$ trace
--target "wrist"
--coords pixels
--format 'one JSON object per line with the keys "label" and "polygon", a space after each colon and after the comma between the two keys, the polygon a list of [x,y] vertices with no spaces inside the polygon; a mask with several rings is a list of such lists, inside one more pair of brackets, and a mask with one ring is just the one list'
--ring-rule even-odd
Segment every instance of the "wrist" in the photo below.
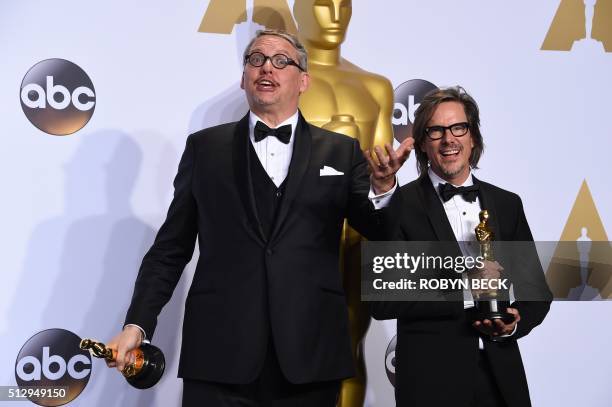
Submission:
{"label": "wrist", "polygon": [[125,332],[131,333],[135,333],[138,337],[138,342],[141,343],[144,341],[144,334],[141,328],[137,326],[133,325],[126,325],[123,330]]}
{"label": "wrist", "polygon": [[380,195],[388,192],[392,189],[395,184],[395,178],[393,177],[388,177],[390,178],[384,180],[376,179],[375,180],[372,176],[371,182],[372,188],[374,192],[376,195]]}

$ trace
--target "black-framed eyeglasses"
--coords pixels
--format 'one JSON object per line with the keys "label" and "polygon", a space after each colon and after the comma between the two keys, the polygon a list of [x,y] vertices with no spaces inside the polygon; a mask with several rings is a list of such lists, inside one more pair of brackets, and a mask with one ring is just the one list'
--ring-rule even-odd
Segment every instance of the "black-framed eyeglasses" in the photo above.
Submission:
{"label": "black-framed eyeglasses", "polygon": [[456,137],[461,137],[468,133],[469,128],[469,124],[466,122],[462,122],[460,123],[456,123],[449,126],[432,126],[425,128],[425,132],[431,140],[437,140],[442,138],[447,130],[450,130],[451,134]]}
{"label": "black-framed eyeglasses", "polygon": [[283,54],[276,54],[272,56],[267,56],[260,52],[254,52],[245,56],[244,64],[248,63],[254,67],[259,67],[263,66],[268,58],[274,67],[278,69],[283,69],[290,65],[297,67],[301,71],[305,71],[299,64],[289,57]]}

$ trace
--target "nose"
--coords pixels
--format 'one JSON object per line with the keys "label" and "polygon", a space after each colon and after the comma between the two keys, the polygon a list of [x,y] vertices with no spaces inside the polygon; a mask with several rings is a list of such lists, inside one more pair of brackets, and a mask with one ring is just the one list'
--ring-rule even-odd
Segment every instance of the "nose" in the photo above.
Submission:
{"label": "nose", "polygon": [[340,21],[340,8],[341,6],[339,1],[334,1],[333,4],[331,11],[331,16],[332,22],[337,23]]}
{"label": "nose", "polygon": [[264,62],[264,63],[260,68],[261,71],[265,73],[269,73],[273,71],[272,70],[273,66],[270,58],[267,58]]}
{"label": "nose", "polygon": [[454,141],[455,137],[452,133],[450,129],[451,128],[446,128],[442,137],[441,140],[444,143],[449,143],[450,141]]}

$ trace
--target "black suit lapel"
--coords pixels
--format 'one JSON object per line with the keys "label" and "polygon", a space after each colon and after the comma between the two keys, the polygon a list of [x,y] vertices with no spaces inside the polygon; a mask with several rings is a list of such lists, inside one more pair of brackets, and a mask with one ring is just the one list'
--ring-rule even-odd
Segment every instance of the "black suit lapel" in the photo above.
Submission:
{"label": "black suit lapel", "polygon": [[473,176],[473,180],[474,184],[479,186],[479,197],[481,210],[486,209],[489,213],[489,224],[494,233],[494,239],[498,240],[502,239],[499,233],[500,230],[499,225],[500,219],[499,219],[495,201],[494,196],[488,184],[482,182]]}
{"label": "black suit lapel", "polygon": [[[425,173],[420,178],[419,182],[420,186],[419,190],[424,207],[438,241],[450,243],[442,245],[438,249],[434,245],[432,254],[436,254],[440,248],[445,250],[438,255],[446,255],[462,256],[462,253],[445,211],[442,203],[434,188],[432,183],[427,173]],[[457,301],[462,301],[462,293],[459,291],[453,294],[449,293],[447,299],[451,299]],[[454,272],[452,278],[460,278],[460,274]],[[449,253],[448,250],[454,251],[454,253]]]}
{"label": "black suit lapel", "polygon": [[448,220],[448,218],[439,197],[436,192],[427,173],[425,173],[420,177],[419,182],[420,187],[419,190],[424,207],[437,238],[440,241],[456,241],[456,238]]}
{"label": "black suit lapel", "polygon": [[294,137],[295,138],[290,166],[286,180],[285,193],[270,239],[273,243],[283,225],[302,184],[302,180],[307,170],[311,155],[312,141],[312,136],[309,129],[309,126],[300,112]]}
{"label": "black suit lapel", "polygon": [[249,113],[237,123],[233,137],[233,146],[232,151],[235,182],[248,219],[248,224],[246,228],[254,239],[258,241],[262,244],[265,244],[265,236],[258,217],[253,189],[252,176],[250,171],[249,136]]}

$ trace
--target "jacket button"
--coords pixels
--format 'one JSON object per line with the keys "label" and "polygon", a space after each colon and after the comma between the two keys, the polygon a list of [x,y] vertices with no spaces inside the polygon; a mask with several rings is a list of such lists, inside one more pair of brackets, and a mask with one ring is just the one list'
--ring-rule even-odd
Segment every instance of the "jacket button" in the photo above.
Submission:
{"label": "jacket button", "polygon": [[272,255],[273,254],[273,250],[271,248],[267,248],[269,249],[266,249],[266,252],[268,255]]}

